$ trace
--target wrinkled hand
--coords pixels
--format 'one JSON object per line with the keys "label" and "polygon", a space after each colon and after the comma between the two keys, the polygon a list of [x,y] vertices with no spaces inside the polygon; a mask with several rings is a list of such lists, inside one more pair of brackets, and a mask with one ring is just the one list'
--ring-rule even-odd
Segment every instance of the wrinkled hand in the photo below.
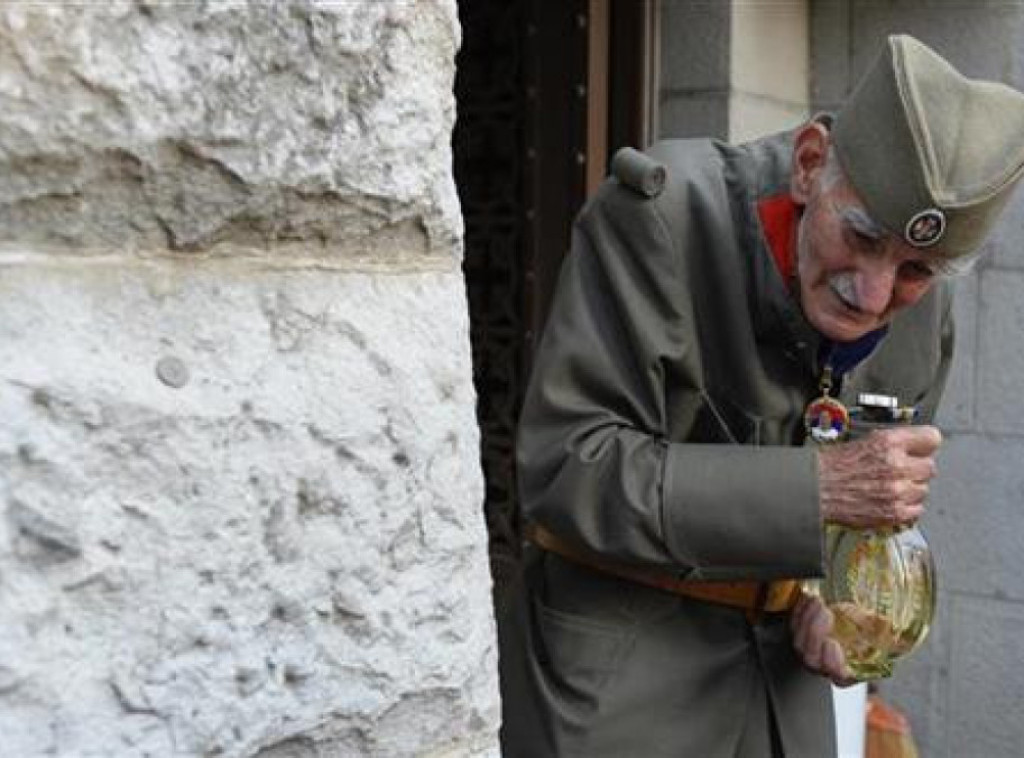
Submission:
{"label": "wrinkled hand", "polygon": [[847,668],[844,655],[838,642],[830,636],[834,620],[833,615],[818,597],[803,593],[791,614],[790,621],[794,647],[806,667],[815,672],[827,677],[837,686],[844,687],[857,683],[851,671]]}
{"label": "wrinkled hand", "polygon": [[819,452],[819,473],[822,514],[826,521],[854,527],[887,526],[913,523],[922,515],[930,481],[936,474],[934,456],[942,441],[940,430],[931,426],[907,426],[891,429],[875,430],[866,437],[850,442],[824,446]]}

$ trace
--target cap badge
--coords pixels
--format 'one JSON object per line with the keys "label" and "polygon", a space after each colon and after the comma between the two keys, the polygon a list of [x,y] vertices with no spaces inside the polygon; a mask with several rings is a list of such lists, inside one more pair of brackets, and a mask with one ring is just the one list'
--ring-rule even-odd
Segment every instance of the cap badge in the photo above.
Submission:
{"label": "cap badge", "polygon": [[906,225],[904,236],[909,243],[917,247],[928,247],[938,242],[944,233],[946,225],[946,218],[941,210],[934,208],[929,208],[914,215]]}

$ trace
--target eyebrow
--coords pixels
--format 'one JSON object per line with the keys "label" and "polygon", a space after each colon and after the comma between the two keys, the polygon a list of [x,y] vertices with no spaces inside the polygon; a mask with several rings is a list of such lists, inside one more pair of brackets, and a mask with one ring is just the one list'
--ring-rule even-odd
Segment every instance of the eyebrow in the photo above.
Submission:
{"label": "eyebrow", "polygon": [[861,208],[854,206],[847,206],[840,211],[840,217],[852,225],[857,232],[877,240],[880,240],[886,236],[887,232],[868,215],[866,211]]}

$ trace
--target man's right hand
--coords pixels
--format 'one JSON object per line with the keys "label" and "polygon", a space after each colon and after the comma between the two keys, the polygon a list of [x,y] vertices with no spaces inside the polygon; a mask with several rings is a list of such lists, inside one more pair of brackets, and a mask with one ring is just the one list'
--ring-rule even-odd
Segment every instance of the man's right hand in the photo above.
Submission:
{"label": "man's right hand", "polygon": [[898,525],[913,523],[922,515],[930,481],[936,474],[934,456],[942,441],[941,433],[934,426],[908,426],[874,431],[865,437],[851,442],[823,446],[819,453],[819,475],[822,512],[825,521],[855,527]]}

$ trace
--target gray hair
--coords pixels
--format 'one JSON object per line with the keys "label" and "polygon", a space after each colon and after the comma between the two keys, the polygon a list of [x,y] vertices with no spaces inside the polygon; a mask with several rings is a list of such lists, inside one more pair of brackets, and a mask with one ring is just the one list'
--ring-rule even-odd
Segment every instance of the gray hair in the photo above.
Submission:
{"label": "gray hair", "polygon": [[823,189],[830,189],[838,183],[847,181],[833,145],[829,145],[824,168],[820,179]]}

